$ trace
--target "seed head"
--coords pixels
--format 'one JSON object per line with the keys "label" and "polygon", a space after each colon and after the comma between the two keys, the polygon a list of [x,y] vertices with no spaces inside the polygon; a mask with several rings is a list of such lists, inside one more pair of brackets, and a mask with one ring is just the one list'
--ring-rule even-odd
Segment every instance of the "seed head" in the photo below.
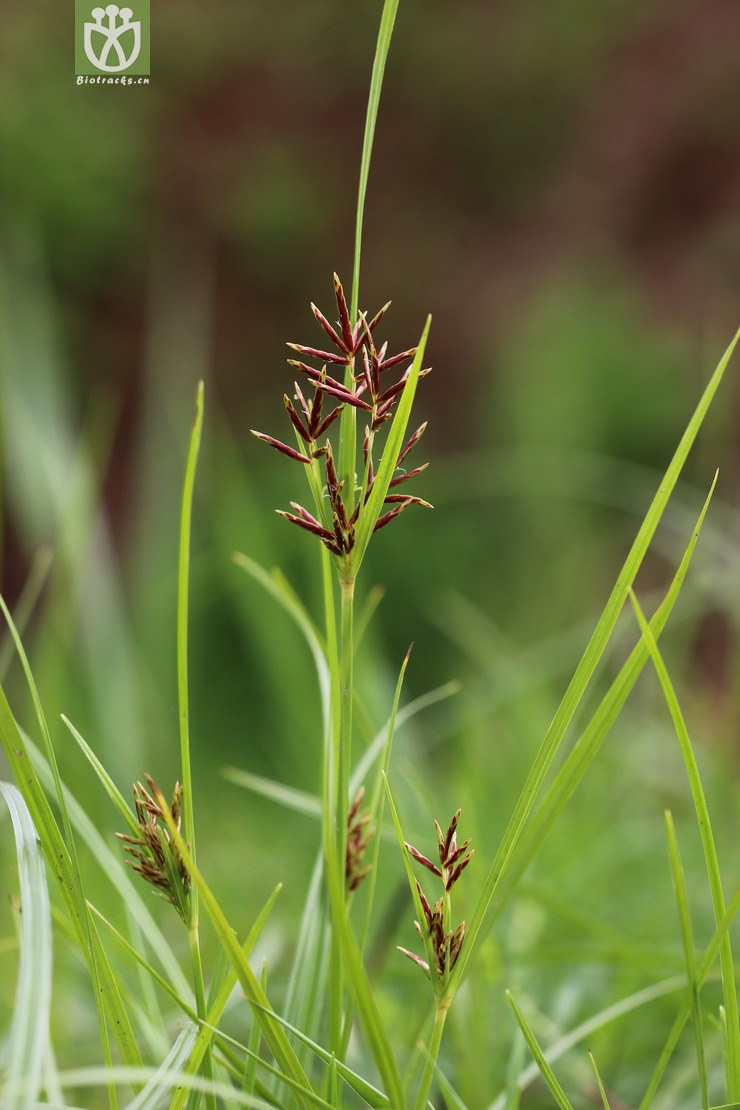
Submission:
{"label": "seed head", "polygon": [[[428,935],[434,955],[434,963],[438,978],[443,979],[454,967],[462,947],[465,931],[465,922],[461,922],[454,931],[445,917],[445,908],[449,901],[449,893],[472,858],[473,850],[468,850],[470,838],[458,847],[457,842],[457,825],[461,813],[457,810],[445,832],[435,820],[438,843],[439,866],[407,842],[406,849],[413,858],[442,882],[444,894],[431,906],[418,881],[416,885],[424,917],[423,923],[413,922],[421,938]],[[411,959],[430,975],[428,963],[405,948],[398,949]]]}
{"label": "seed head", "polygon": [[348,894],[354,892],[370,870],[370,865],[363,866],[363,858],[374,831],[369,827],[371,819],[369,811],[361,809],[365,791],[361,786],[357,793],[348,813],[345,874],[346,882],[346,889]]}
{"label": "seed head", "polygon": [[[161,896],[173,904],[185,924],[189,923],[190,900],[189,895],[191,880],[179,851],[171,838],[164,819],[164,811],[158,799],[163,799],[161,792],[150,775],[144,774],[149,790],[140,781],[133,785],[134,804],[140,832],[138,836],[117,833],[118,838],[124,843],[124,849],[132,858],[127,861]],[[170,811],[179,832],[181,824],[182,786],[178,781],[174,789]]]}
{"label": "seed head", "polygon": [[[393,384],[385,376],[388,371],[413,359],[417,348],[411,348],[394,355],[388,355],[386,342],[377,347],[374,332],[390,306],[390,300],[369,321],[366,313],[360,312],[353,326],[341,282],[335,273],[333,283],[338,319],[332,323],[313,302],[311,312],[332,346],[329,350],[297,343],[287,345],[302,358],[290,358],[288,363],[306,377],[314,392],[313,398],[306,398],[298,384],[294,382],[294,396],[283,395],[284,407],[297,438],[298,449],[262,432],[254,431],[254,435],[287,457],[311,467],[319,463],[324,468],[326,500],[310,514],[305,510],[279,513],[288,521],[316,535],[336,557],[347,560],[355,544],[355,525],[371,493],[375,479],[373,452],[375,435],[391,417],[408,381],[409,366]],[[349,488],[336,481],[331,444],[323,438],[348,404],[367,420],[363,442],[363,481],[361,487]],[[379,515],[373,530],[382,529],[411,505],[432,507],[420,498],[389,493],[385,500],[388,510]],[[407,481],[424,471],[426,463],[407,471],[400,465],[424,432],[425,423],[412,435],[398,456],[398,473],[391,478],[391,487]],[[324,398],[335,404],[326,414],[321,410]],[[327,373],[327,365],[335,371],[336,378]],[[426,367],[418,377],[425,377],[430,371]],[[319,362],[320,368],[310,364],[312,360]],[[340,367],[346,368],[343,381]]]}

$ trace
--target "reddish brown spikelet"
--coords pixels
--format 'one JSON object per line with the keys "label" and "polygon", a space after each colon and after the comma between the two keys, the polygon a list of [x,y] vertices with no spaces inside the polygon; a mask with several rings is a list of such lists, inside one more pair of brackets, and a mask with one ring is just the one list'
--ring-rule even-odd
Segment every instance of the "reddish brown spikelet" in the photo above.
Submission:
{"label": "reddish brown spikelet", "polygon": [[431,861],[421,853],[412,845],[407,842],[406,841],[405,846],[407,850],[414,859],[434,874],[441,878],[442,874],[439,868]]}
{"label": "reddish brown spikelet", "polygon": [[292,424],[303,440],[309,444],[311,441],[311,437],[307,428],[305,428],[289,397],[285,393],[284,398],[284,405]]}
{"label": "reddish brown spikelet", "polygon": [[286,456],[297,461],[307,464],[311,462],[310,458],[291,447],[276,439],[270,436],[253,429],[251,429],[251,433],[260,440],[268,444]]}
{"label": "reddish brown spikelet", "polygon": [[341,365],[346,365],[347,361],[347,355],[340,356],[330,352],[323,351],[313,347],[289,342],[287,346],[298,353],[310,356],[324,362],[329,362]]}
{"label": "reddish brown spikelet", "polygon": [[307,531],[317,535],[326,540],[333,541],[334,538],[331,532],[324,527],[304,510],[298,516],[279,509],[275,512],[283,518]]}
{"label": "reddish brown spikelet", "polygon": [[337,274],[334,273],[333,278],[335,295],[336,299],[345,351],[350,352],[354,352],[355,348],[355,344],[346,301],[341,282]]}
{"label": "reddish brown spikelet", "polygon": [[343,352],[347,353],[346,345],[326,318],[320,311],[316,305],[312,301],[311,308],[314,316],[324,330],[335,345]]}
{"label": "reddish brown spikelet", "polygon": [[413,358],[418,348],[414,347],[389,358],[380,360],[380,371],[383,372],[403,362]]}

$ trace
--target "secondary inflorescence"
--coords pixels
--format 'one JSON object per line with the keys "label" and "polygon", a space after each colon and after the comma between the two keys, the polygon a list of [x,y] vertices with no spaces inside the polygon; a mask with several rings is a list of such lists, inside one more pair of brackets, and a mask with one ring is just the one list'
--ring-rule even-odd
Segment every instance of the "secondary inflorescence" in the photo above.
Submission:
{"label": "secondary inflorescence", "polygon": [[[475,850],[469,850],[470,837],[461,846],[457,844],[457,826],[460,815],[460,809],[454,814],[446,833],[435,820],[438,843],[439,867],[410,844],[406,842],[406,849],[414,859],[442,881],[443,895],[431,906],[418,881],[416,885],[424,917],[424,925],[414,922],[417,931],[424,941],[425,934],[430,939],[437,975],[442,980],[453,969],[463,945],[465,930],[464,920],[452,931],[449,920],[449,896],[452,889],[471,860]],[[399,950],[430,975],[429,963],[414,953],[399,946]]]}

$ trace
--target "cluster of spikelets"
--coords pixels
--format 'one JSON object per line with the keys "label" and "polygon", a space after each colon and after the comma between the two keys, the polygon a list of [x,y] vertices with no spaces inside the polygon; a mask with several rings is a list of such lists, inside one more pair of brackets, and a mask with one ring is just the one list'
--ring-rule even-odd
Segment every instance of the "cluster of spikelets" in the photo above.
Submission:
{"label": "cluster of spikelets", "polygon": [[[124,844],[125,850],[132,858],[127,861],[162,897],[173,904],[185,924],[189,924],[190,903],[189,898],[191,878],[178,849],[171,837],[166,825],[164,810],[158,799],[162,798],[161,792],[150,775],[144,774],[149,790],[140,782],[135,783],[133,789],[135,811],[139,832],[137,836],[120,833],[116,834]],[[181,827],[182,787],[178,781],[174,789],[170,811],[174,823],[179,833]]]}
{"label": "cluster of spikelets", "polygon": [[[358,518],[371,493],[375,477],[373,462],[373,445],[376,432],[390,419],[408,381],[410,367],[392,384],[386,385],[387,372],[414,358],[416,347],[389,357],[386,343],[377,348],[374,332],[391,305],[388,301],[370,321],[361,311],[356,325],[352,328],[341,282],[335,273],[334,286],[338,315],[335,328],[313,303],[313,315],[336,349],[328,351],[295,343],[287,344],[293,351],[320,364],[320,368],[298,359],[288,359],[289,364],[304,375],[313,391],[312,399],[307,399],[296,380],[294,384],[294,399],[284,395],[284,405],[297,437],[297,449],[267,434],[253,430],[254,435],[288,457],[306,465],[323,461],[325,499],[315,515],[296,502],[291,502],[292,512],[277,510],[285,519],[318,536],[335,556],[346,556],[352,551]],[[366,421],[363,438],[363,479],[349,491],[338,477],[331,442],[326,434],[346,406],[352,406]],[[407,471],[402,469],[406,457],[422,436],[427,424],[422,424],[401,448],[397,461],[398,471],[392,479],[384,503],[388,508],[375,522],[374,531],[378,531],[412,504],[429,507],[429,503],[417,497],[397,492],[397,488],[426,469],[426,463]],[[345,382],[330,375],[326,366],[345,367]],[[421,370],[419,377],[427,376],[431,368]],[[334,406],[325,412],[325,399]]]}
{"label": "cluster of spikelets", "polygon": [[[475,850],[469,850],[470,838],[458,847],[457,840],[457,826],[461,811],[459,809],[453,816],[447,831],[443,833],[439,823],[435,821],[438,843],[439,867],[410,844],[406,842],[406,849],[412,857],[440,880],[443,887],[443,895],[431,906],[418,881],[416,885],[424,916],[424,927],[418,921],[414,922],[417,931],[424,941],[424,929],[431,943],[437,975],[442,980],[453,969],[462,948],[465,932],[465,921],[461,922],[454,931],[449,927],[447,907],[449,903],[449,894],[473,856]],[[429,964],[415,953],[399,946],[399,950],[430,975]]]}

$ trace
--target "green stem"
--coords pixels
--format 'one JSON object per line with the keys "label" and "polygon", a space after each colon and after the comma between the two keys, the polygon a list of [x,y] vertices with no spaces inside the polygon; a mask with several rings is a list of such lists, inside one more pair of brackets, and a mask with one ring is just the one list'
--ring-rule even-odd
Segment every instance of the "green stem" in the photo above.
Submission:
{"label": "green stem", "polygon": [[328,665],[331,679],[329,718],[325,723],[323,775],[322,837],[327,900],[332,918],[328,982],[329,1004],[329,1044],[332,1051],[336,1051],[342,1039],[343,985],[342,957],[339,926],[335,920],[330,887],[336,876],[337,785],[338,738],[340,730],[339,649],[338,645],[332,560],[326,548],[322,546],[322,572]]}
{"label": "green stem", "polygon": [[428,1051],[424,1069],[414,1105],[414,1110],[424,1110],[426,1105],[440,1049],[444,1027],[449,1006],[449,1002],[439,1002],[436,1008],[432,1036]]}
{"label": "green stem", "polygon": [[[329,1002],[329,1033],[331,1049],[341,1060],[346,1039],[343,1028],[343,972],[340,924],[336,919],[336,912],[345,912],[347,826],[349,805],[349,783],[351,760],[353,680],[353,623],[354,579],[340,579],[341,595],[340,630],[338,648],[330,658],[332,681],[332,742],[327,748],[327,764],[324,780],[326,793],[331,792],[325,803],[324,832],[324,853],[327,870],[327,884],[342,895],[329,900],[332,907],[332,934],[330,952]],[[327,609],[327,618],[333,614],[333,593],[332,607]],[[325,592],[331,588],[331,582],[325,581]]]}
{"label": "green stem", "polygon": [[351,763],[352,735],[353,672],[354,668],[353,617],[355,579],[341,579],[341,619],[339,673],[339,733],[337,738],[336,759],[337,782],[336,789],[336,821],[337,867],[342,869],[342,885],[345,881],[344,872],[346,855],[347,825],[349,802],[349,783]]}

